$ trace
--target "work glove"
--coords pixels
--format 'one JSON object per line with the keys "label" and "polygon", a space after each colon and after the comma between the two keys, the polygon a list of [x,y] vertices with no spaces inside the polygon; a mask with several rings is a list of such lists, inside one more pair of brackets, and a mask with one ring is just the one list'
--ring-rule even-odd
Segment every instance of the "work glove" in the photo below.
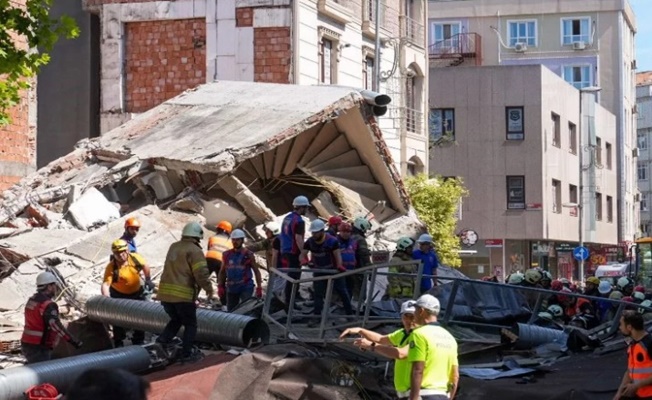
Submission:
{"label": "work glove", "polygon": [[263,296],[263,292],[262,287],[256,287],[256,298],[261,299]]}
{"label": "work glove", "polygon": [[78,340],[72,339],[70,342],[70,343],[75,349],[79,349],[83,346],[83,342],[82,342]]}
{"label": "work glove", "polygon": [[148,291],[153,292],[155,285],[151,279],[147,279],[145,282],[145,289]]}
{"label": "work glove", "polygon": [[218,296],[219,298],[223,298],[226,294],[226,289],[224,285],[218,287]]}
{"label": "work glove", "polygon": [[345,272],[348,270],[343,266],[341,266],[337,268],[339,272]]}

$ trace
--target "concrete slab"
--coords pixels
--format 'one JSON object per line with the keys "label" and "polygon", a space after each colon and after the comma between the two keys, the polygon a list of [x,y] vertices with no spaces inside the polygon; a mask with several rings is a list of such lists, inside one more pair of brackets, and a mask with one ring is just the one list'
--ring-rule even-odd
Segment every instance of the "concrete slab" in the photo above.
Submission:
{"label": "concrete slab", "polygon": [[97,226],[101,226],[120,218],[119,209],[109,201],[96,188],[91,187],[76,201],[72,204],[68,210],[68,214],[79,228],[86,230],[90,230]]}
{"label": "concrete slab", "polygon": [[4,249],[24,255],[28,258],[32,258],[55,251],[55,250],[64,248],[71,243],[76,241],[84,236],[86,232],[80,230],[74,229],[48,230],[50,229],[35,229],[23,234],[3,239],[0,240],[0,246]]}

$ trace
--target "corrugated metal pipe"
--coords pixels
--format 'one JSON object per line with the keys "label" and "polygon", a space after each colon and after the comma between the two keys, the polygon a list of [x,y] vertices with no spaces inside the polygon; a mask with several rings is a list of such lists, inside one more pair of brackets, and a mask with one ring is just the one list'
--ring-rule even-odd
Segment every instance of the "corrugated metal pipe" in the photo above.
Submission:
{"label": "corrugated metal pipe", "polygon": [[[169,320],[168,316],[159,302],[153,302],[111,298],[103,296],[95,296],[86,301],[86,310],[88,317],[92,320],[103,323],[160,334]],[[198,330],[196,338],[197,341],[247,348],[257,343],[269,343],[270,331],[266,322],[248,316],[204,309],[197,309]]]}
{"label": "corrugated metal pipe", "polygon": [[70,357],[62,359],[32,364],[24,366],[0,370],[0,400],[23,400],[25,391],[36,384],[49,383],[56,387],[59,392],[65,393],[77,377],[87,370],[94,368],[121,368],[135,373],[149,369],[150,363],[150,356],[148,351],[140,346],[130,346],[121,348]]}
{"label": "corrugated metal pipe", "polygon": [[547,328],[539,326],[520,323],[516,323],[512,329],[513,333],[518,336],[518,340],[513,345],[518,349],[529,349],[544,344],[555,342],[563,341],[565,346],[565,337],[568,335],[562,330]]}

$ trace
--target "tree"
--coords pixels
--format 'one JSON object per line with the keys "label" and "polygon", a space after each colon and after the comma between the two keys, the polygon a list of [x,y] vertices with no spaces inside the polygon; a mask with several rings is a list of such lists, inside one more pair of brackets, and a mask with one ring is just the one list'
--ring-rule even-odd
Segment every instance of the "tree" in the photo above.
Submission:
{"label": "tree", "polygon": [[406,179],[406,187],[412,203],[420,219],[427,227],[429,232],[433,237],[439,258],[443,264],[453,267],[458,267],[462,264],[458,252],[461,247],[460,241],[456,233],[457,213],[460,200],[469,194],[460,179],[444,179],[439,176],[430,179],[425,173]]}
{"label": "tree", "polygon": [[36,75],[41,67],[50,61],[49,53],[60,37],[73,38],[79,36],[79,30],[72,18],[65,16],[53,19],[50,15],[52,0],[25,0],[24,3],[18,0],[0,0],[0,77],[0,126],[10,123],[8,110],[20,102],[22,92],[30,87],[29,79]]}

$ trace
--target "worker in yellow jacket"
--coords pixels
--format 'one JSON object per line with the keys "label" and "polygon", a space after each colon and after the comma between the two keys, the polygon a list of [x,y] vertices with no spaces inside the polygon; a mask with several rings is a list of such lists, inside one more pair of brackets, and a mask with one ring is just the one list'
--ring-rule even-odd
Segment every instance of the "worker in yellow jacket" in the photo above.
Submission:
{"label": "worker in yellow jacket", "polygon": [[166,258],[157,296],[170,320],[156,342],[166,345],[170,343],[183,325],[184,329],[181,362],[196,362],[202,357],[200,351],[193,351],[193,343],[197,332],[196,301],[200,289],[204,289],[209,300],[214,301],[214,291],[210,281],[206,260],[199,241],[203,238],[203,231],[201,225],[196,222],[190,222],[183,228],[181,240],[172,244],[169,249]]}

